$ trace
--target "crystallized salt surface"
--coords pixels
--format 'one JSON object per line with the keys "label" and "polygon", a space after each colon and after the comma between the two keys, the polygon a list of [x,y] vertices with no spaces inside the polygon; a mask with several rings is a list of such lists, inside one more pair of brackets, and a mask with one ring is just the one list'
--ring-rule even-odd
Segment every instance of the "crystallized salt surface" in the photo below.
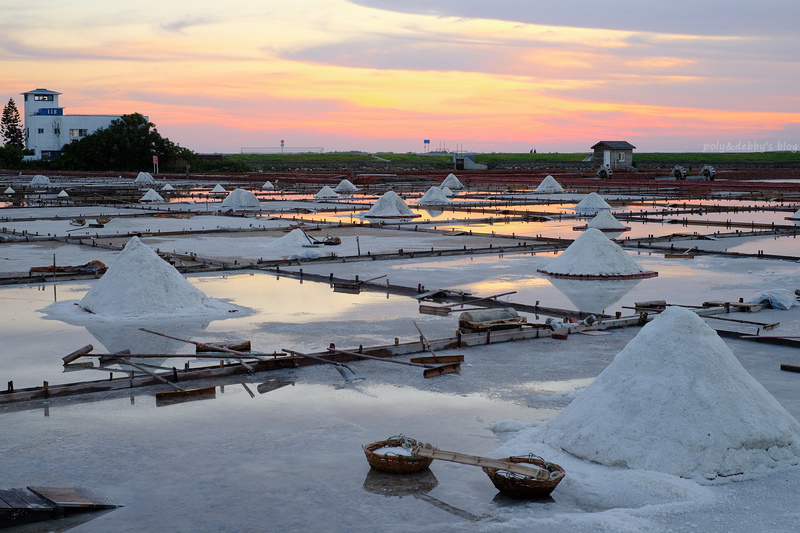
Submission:
{"label": "crystallized salt surface", "polygon": [[365,216],[370,217],[383,217],[406,216],[413,216],[414,214],[402,198],[393,191],[388,191],[382,195],[370,209],[366,212]]}
{"label": "crystallized salt surface", "polygon": [[358,189],[353,183],[346,179],[344,179],[333,189],[337,192],[356,192]]}
{"label": "crystallized salt surface", "polygon": [[554,179],[552,175],[547,175],[544,179],[536,189],[536,192],[545,193],[559,193],[563,192],[563,187]]}
{"label": "crystallized salt surface", "polygon": [[441,185],[441,187],[447,187],[451,189],[459,189],[463,188],[463,185],[454,174],[450,173],[446,178]]}
{"label": "crystallized salt surface", "polygon": [[262,185],[262,189],[267,190],[272,190],[274,189],[274,185],[269,181],[267,181]]}
{"label": "crystallized salt surface", "polygon": [[147,172],[140,172],[137,176],[134,181],[135,184],[140,185],[150,185],[155,184],[155,180],[151,174]]}
{"label": "crystallized salt surface", "polygon": [[216,184],[216,186],[209,192],[216,194],[224,193],[227,192],[225,188],[220,184]]}
{"label": "crystallized salt surface", "polygon": [[195,287],[172,266],[157,255],[155,251],[140,241],[137,237],[133,236],[105,274],[92,287],[79,302],[81,307],[98,315],[121,317],[146,317],[157,316],[174,317],[200,315],[223,312],[230,309],[229,305],[208,297],[201,291]]}
{"label": "crystallized salt surface", "polygon": [[606,465],[658,471],[697,480],[740,474],[757,474],[766,469],[800,462],[800,425],[743,367],[714,330],[692,311],[678,307],[669,307],[650,323],[618,354],[607,368],[559,414],[539,426],[520,432],[505,448],[540,442],[562,449],[578,457]]}
{"label": "crystallized salt surface", "polygon": [[588,228],[605,229],[615,229],[624,230],[626,226],[616,219],[610,211],[605,209],[598,212],[598,213],[593,219],[588,222],[587,226]]}
{"label": "crystallized salt surface", "polygon": [[168,191],[168,192],[177,190],[171,185],[172,184],[166,183],[163,188],[162,190],[164,191]]}
{"label": "crystallized salt surface", "polygon": [[254,193],[241,188],[237,188],[228,195],[222,202],[221,207],[228,209],[244,208],[249,209],[260,209],[260,202]]}
{"label": "crystallized salt surface", "polygon": [[584,198],[573,208],[576,212],[589,214],[597,212],[604,209],[611,209],[611,206],[601,197],[597,193],[593,192]]}
{"label": "crystallized salt surface", "polygon": [[449,201],[442,189],[436,187],[432,187],[416,202],[418,206],[419,205],[439,205],[448,204]]}
{"label": "crystallized salt surface", "polygon": [[582,275],[601,276],[619,276],[640,274],[647,272],[619,246],[610,240],[598,229],[590,228],[585,231],[562,253],[542,269],[544,273],[576,276]]}
{"label": "crystallized salt surface", "polygon": [[312,243],[302,230],[298,228],[293,230],[287,234],[261,247],[260,253],[263,253],[264,258],[276,259],[289,258],[287,259],[316,258],[322,256],[323,252],[321,248],[315,247],[309,247]]}
{"label": "crystallized salt surface", "polygon": [[42,175],[35,175],[32,179],[29,185],[34,186],[43,186],[51,184],[49,177]]}
{"label": "crystallized salt surface", "polygon": [[153,202],[157,203],[164,202],[164,198],[153,189],[151,187],[140,200],[140,202]]}
{"label": "crystallized salt surface", "polygon": [[338,198],[339,196],[331,187],[326,185],[320,191],[315,194],[315,198],[319,199],[326,198]]}

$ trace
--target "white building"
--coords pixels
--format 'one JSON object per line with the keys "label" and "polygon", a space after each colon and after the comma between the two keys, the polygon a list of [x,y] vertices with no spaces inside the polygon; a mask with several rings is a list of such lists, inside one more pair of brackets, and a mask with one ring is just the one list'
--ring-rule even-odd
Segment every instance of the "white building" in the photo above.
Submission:
{"label": "white building", "polygon": [[53,159],[59,156],[61,150],[64,145],[74,140],[78,140],[100,129],[110,126],[112,121],[121,117],[121,115],[70,115],[64,114],[64,108],[59,106],[58,98],[61,93],[45,89],[38,88],[31,91],[21,93],[24,97],[24,122],[25,148],[36,152],[30,159]]}

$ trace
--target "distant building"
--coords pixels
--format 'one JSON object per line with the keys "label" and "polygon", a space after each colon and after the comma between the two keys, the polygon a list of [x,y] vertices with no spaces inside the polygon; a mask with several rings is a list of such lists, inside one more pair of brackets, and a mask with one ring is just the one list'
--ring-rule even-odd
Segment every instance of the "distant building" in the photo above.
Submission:
{"label": "distant building", "polygon": [[62,93],[38,88],[31,91],[21,93],[24,97],[24,122],[25,148],[36,152],[30,159],[53,159],[58,157],[64,145],[74,140],[78,140],[100,129],[110,126],[112,121],[119,119],[122,115],[70,115],[64,114],[64,108],[59,106],[58,98]]}
{"label": "distant building", "polygon": [[633,159],[633,152],[634,146],[626,141],[601,141],[591,147],[594,153],[593,160],[593,165],[597,167],[608,165],[612,170],[625,168],[632,165]]}

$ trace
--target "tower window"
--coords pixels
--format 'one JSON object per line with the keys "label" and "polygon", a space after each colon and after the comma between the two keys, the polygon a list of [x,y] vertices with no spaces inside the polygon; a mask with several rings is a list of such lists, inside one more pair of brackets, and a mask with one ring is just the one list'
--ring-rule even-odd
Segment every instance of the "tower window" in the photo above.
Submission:
{"label": "tower window", "polygon": [[36,94],[38,95],[34,95],[34,100],[37,101],[54,101],[54,95],[42,95]]}
{"label": "tower window", "polygon": [[88,135],[88,130],[86,129],[70,129],[69,131],[69,135],[71,139],[73,139],[83,137]]}
{"label": "tower window", "polygon": [[42,128],[38,128],[38,132],[39,134],[43,134],[44,133],[44,129]]}

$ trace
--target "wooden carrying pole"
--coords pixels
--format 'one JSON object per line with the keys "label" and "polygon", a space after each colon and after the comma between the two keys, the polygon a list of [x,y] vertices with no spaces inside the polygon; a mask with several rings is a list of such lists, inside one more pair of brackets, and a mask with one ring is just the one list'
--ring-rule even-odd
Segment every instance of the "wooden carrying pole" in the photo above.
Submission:
{"label": "wooden carrying pole", "polygon": [[328,348],[330,352],[337,353],[362,358],[410,366],[421,367],[426,369],[423,373],[424,378],[428,378],[449,373],[455,373],[460,371],[460,362],[438,366],[426,364],[394,360],[382,357],[378,357],[355,352],[346,351],[332,348]]}
{"label": "wooden carrying pole", "polygon": [[428,449],[421,446],[418,446],[412,449],[412,453],[418,456],[476,466],[494,468],[511,472],[539,480],[551,480],[551,473],[546,470],[533,466],[523,466],[519,463],[515,463],[483,457],[464,454],[457,452],[433,449]]}

